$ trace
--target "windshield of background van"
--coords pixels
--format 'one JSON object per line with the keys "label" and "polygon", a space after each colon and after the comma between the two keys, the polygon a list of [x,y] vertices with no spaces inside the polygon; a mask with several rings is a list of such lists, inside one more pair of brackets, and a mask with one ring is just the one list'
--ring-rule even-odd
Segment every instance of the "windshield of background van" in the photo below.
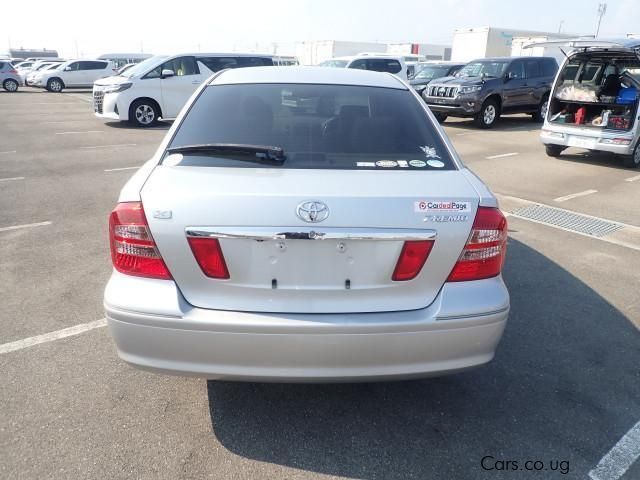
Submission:
{"label": "windshield of background van", "polygon": [[259,145],[282,147],[287,159],[282,167],[259,165],[235,161],[222,154],[185,154],[179,165],[199,165],[250,168],[366,169],[387,170],[391,169],[450,170],[456,168],[437,132],[416,98],[406,89],[335,85],[276,84],[209,85],[194,103],[172,140],[170,148],[188,145],[214,143]]}

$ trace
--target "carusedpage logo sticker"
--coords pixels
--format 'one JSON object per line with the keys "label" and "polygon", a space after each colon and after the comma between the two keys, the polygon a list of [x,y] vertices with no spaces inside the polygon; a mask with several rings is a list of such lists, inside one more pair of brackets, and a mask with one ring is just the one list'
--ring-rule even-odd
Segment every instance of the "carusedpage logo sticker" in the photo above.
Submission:
{"label": "carusedpage logo sticker", "polygon": [[470,212],[471,206],[469,202],[449,201],[418,201],[414,203],[414,211],[420,213],[463,213]]}

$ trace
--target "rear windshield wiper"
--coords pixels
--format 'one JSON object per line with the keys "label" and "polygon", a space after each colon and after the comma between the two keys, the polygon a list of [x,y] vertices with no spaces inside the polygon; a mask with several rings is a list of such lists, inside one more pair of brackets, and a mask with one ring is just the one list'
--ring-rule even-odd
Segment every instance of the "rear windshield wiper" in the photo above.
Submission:
{"label": "rear windshield wiper", "polygon": [[185,153],[218,154],[216,153],[236,155],[240,156],[237,160],[252,161],[259,163],[268,163],[283,164],[286,158],[283,147],[247,144],[217,143],[208,143],[206,144],[197,144],[171,147],[167,149],[167,153]]}

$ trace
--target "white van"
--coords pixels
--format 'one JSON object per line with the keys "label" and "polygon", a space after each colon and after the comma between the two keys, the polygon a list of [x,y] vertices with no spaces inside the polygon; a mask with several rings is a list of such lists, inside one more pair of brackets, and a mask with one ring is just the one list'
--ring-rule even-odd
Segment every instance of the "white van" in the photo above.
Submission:
{"label": "white van", "polygon": [[406,64],[402,55],[394,55],[365,53],[354,56],[335,57],[320,63],[319,66],[325,67],[344,68],[358,69],[382,72],[386,72],[394,74],[407,81],[409,72]]}
{"label": "white van", "polygon": [[558,157],[567,147],[576,147],[593,151],[604,151],[620,155],[625,166],[633,168],[640,166],[640,134],[638,105],[640,96],[640,39],[625,38],[617,40],[583,39],[545,42],[531,45],[536,46],[550,44],[574,48],[565,60],[558,73],[551,93],[549,105],[540,137],[549,156]]}
{"label": "white van", "polygon": [[225,69],[255,66],[274,66],[274,57],[269,55],[243,54],[197,53],[171,56],[154,56],[125,71],[122,75],[113,76],[95,82],[93,89],[94,111],[97,117],[105,119],[128,121],[140,127],[148,127],[153,125],[160,119],[166,120],[175,118],[198,86],[214,73]]}

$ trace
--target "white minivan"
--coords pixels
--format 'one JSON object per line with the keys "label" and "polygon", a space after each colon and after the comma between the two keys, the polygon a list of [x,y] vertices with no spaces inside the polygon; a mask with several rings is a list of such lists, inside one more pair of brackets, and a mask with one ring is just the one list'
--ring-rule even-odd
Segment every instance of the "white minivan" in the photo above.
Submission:
{"label": "white minivan", "polygon": [[137,126],[144,127],[152,126],[160,119],[166,120],[175,118],[194,91],[209,77],[214,73],[225,69],[256,66],[274,66],[274,57],[268,55],[244,54],[197,53],[171,56],[155,56],[142,62],[119,75],[103,79],[94,83],[93,91],[94,111],[96,116],[105,119],[128,121]]}

